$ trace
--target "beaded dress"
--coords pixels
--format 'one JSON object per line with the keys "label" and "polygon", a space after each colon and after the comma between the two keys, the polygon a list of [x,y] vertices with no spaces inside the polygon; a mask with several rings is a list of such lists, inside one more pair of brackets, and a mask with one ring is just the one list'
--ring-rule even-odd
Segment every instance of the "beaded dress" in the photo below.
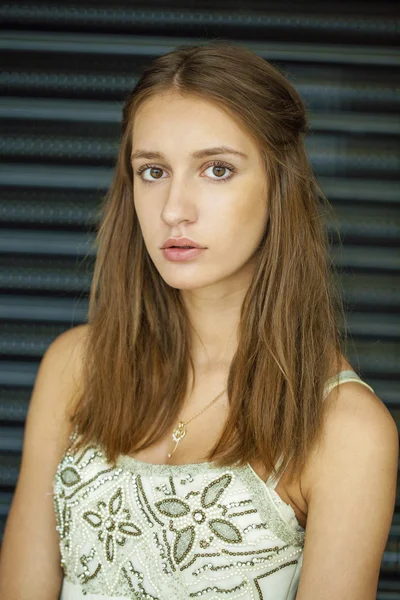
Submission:
{"label": "beaded dress", "polygon": [[[278,481],[271,476],[265,483],[248,464],[243,467],[217,467],[209,462],[173,465],[147,463],[126,455],[120,455],[115,468],[107,463],[101,448],[91,445],[75,453],[67,449],[58,465],[53,481],[54,503],[64,577],[59,600],[117,600],[138,599],[161,600],[187,600],[191,598],[242,600],[295,600],[302,564],[305,530],[300,525],[290,504],[285,503],[275,491]],[[356,381],[375,391],[352,370],[343,370],[325,382],[324,397],[338,384],[349,381]],[[75,431],[70,438],[71,443],[77,435]]]}

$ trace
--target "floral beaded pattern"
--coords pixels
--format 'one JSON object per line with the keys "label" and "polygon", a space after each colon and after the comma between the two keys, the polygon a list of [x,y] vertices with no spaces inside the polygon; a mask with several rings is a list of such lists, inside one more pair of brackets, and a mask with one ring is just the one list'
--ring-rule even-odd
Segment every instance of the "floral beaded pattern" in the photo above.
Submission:
{"label": "floral beaded pattern", "polygon": [[304,531],[295,521],[283,516],[265,484],[247,467],[217,467],[209,463],[177,465],[156,465],[139,461],[128,456],[120,456],[115,467],[106,462],[104,453],[97,446],[88,446],[75,454],[69,451],[64,454],[54,478],[54,503],[65,579],[79,589],[82,597],[89,594],[100,594],[112,597],[186,600],[190,598],[269,598],[271,590],[282,589],[282,594],[274,594],[274,600],[287,599],[287,591],[296,571],[304,546]]}
{"label": "floral beaded pattern", "polygon": [[[276,482],[263,482],[251,467],[217,467],[208,462],[182,465],[162,465],[143,462],[127,456],[119,456],[115,467],[107,464],[104,453],[97,446],[89,446],[74,454],[69,448],[62,457],[54,477],[54,505],[60,542],[61,562],[65,574],[60,600],[88,598],[103,598],[164,600],[171,597],[177,600],[200,597],[207,600],[232,599],[295,600],[302,563],[305,531],[299,524],[292,507],[284,502],[275,491]],[[324,397],[337,385],[346,381],[356,381],[375,391],[352,370],[343,370],[326,382]]]}

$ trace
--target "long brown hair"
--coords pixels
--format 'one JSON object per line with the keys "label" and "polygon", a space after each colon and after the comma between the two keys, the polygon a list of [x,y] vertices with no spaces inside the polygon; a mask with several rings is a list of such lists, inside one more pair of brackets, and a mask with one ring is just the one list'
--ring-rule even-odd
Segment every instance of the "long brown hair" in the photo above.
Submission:
{"label": "long brown hair", "polygon": [[81,448],[88,443],[100,445],[112,464],[120,454],[133,454],[154,444],[177,422],[188,387],[190,363],[194,372],[189,342],[189,324],[179,291],[165,283],[148,255],[134,208],[131,157],[132,130],[136,111],[144,101],[161,92],[173,90],[184,95],[197,95],[214,102],[243,124],[258,143],[264,159],[268,199],[268,222],[258,253],[258,263],[241,308],[238,347],[230,366],[227,385],[229,404],[228,416],[219,440],[206,458],[219,466],[240,465],[261,458],[269,474],[273,472],[279,455],[283,459],[275,472],[278,476],[289,465],[293,473],[300,473],[312,447],[321,438],[323,384],[332,373],[335,359],[338,368],[342,351],[339,318],[343,313],[341,294],[336,288],[325,218],[334,214],[314,175],[304,146],[304,136],[309,130],[305,106],[297,91],[277,68],[245,47],[221,40],[192,46],[183,46],[158,58],[146,68],[123,106],[122,134],[113,181],[101,207],[101,218],[96,237],[97,254],[91,288],[82,384],[70,421],[79,435],[75,446]]}

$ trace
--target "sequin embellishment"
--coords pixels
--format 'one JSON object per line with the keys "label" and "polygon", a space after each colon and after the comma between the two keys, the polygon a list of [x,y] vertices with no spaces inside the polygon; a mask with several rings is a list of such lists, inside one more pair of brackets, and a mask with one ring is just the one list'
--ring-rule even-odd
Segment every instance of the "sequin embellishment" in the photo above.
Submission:
{"label": "sequin embellishment", "polygon": [[[139,461],[127,456],[120,456],[115,467],[108,464],[102,451],[94,446],[88,446],[75,454],[68,449],[59,463],[53,482],[55,514],[67,597],[77,599],[91,593],[110,598],[117,596],[129,599],[164,600],[168,598],[179,600],[201,597],[205,600],[233,599],[250,600],[294,600],[302,564],[305,530],[300,526],[290,505],[285,504],[268,484],[262,481],[250,466],[225,468],[208,463],[177,465],[156,465]],[[337,385],[346,381],[356,381],[375,391],[352,370],[343,370],[325,383],[324,397]]]}
{"label": "sequin embellishment", "polygon": [[54,477],[54,504],[60,541],[61,561],[66,580],[78,586],[83,596],[89,593],[132,598],[165,599],[210,598],[260,599],[270,597],[268,590],[282,571],[287,572],[288,587],[303,551],[305,532],[286,521],[272,500],[265,485],[246,467],[216,467],[209,463],[185,465],[154,465],[121,455],[115,467],[108,464],[102,451],[93,445],[75,453],[68,451],[64,454]]}

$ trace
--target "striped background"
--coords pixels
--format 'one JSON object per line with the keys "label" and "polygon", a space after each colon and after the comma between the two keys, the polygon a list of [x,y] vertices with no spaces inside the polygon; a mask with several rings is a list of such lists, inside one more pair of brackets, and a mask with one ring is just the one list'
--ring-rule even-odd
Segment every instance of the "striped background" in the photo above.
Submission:
{"label": "striped background", "polygon": [[[400,196],[399,192],[400,80],[399,21],[395,19],[396,2],[333,3],[228,1],[187,3],[155,1],[133,2],[80,2],[14,2],[0,6],[0,16],[5,24],[0,40],[3,67],[0,80],[4,93],[0,100],[0,322],[0,537],[3,530],[19,471],[25,417],[38,365],[46,348],[58,334],[86,320],[94,255],[91,251],[99,203],[110,182],[118,144],[122,103],[148,61],[181,45],[214,38],[239,41],[280,68],[300,92],[308,105],[312,130],[307,137],[307,148],[318,178],[335,209],[340,239],[334,227],[330,232],[334,259],[346,306],[347,357],[385,403],[398,423],[400,411],[400,299]],[[400,492],[381,568],[378,599],[383,600],[400,599]]]}

